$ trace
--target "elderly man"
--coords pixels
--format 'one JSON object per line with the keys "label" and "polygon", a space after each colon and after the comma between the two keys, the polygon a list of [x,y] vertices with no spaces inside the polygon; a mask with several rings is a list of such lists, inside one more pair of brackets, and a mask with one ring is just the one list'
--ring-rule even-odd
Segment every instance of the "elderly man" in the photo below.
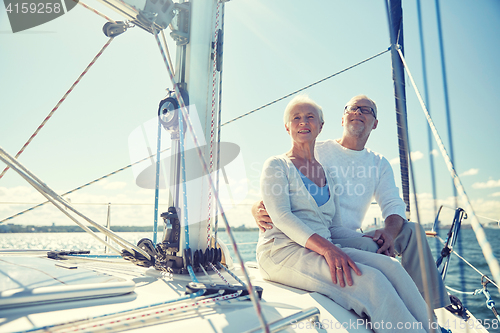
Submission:
{"label": "elderly man", "polygon": [[[335,176],[337,182],[334,189],[339,198],[342,221],[344,226],[355,230],[359,228],[373,198],[377,201],[381,209],[385,224],[384,228],[376,230],[369,235],[372,239],[363,237],[333,241],[345,247],[355,247],[392,256],[396,253],[402,256],[401,263],[416,284],[420,292],[424,296],[424,290],[422,273],[419,262],[423,260],[427,274],[432,308],[439,308],[449,305],[450,301],[442,280],[437,270],[423,230],[420,226],[405,219],[405,205],[399,195],[399,191],[395,184],[393,172],[387,159],[365,147],[371,131],[378,126],[376,103],[365,95],[354,96],[346,105],[342,119],[343,134],[341,139],[317,142],[315,147],[318,160],[329,172]],[[252,213],[262,231],[272,228],[272,222],[261,200],[252,206]],[[424,254],[423,259],[418,256],[418,243],[416,231],[416,227],[420,228]]]}

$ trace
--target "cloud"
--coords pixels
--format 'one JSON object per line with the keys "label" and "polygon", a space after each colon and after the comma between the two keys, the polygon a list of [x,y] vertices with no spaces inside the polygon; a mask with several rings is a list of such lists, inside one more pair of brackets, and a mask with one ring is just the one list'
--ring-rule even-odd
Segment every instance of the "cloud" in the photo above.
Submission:
{"label": "cloud", "polygon": [[424,154],[423,153],[419,151],[414,151],[416,152],[411,152],[411,159],[414,161],[422,159],[424,156]]}
{"label": "cloud", "polygon": [[434,156],[438,156],[439,154],[437,150],[438,149],[433,149],[430,154]]}
{"label": "cloud", "polygon": [[103,187],[103,188],[108,190],[121,189],[125,188],[127,185],[127,183],[125,182],[120,181],[118,182],[114,182],[106,183]]}
{"label": "cloud", "polygon": [[500,187],[500,179],[498,180],[491,180],[491,179],[486,182],[477,182],[472,185],[473,188],[477,189],[492,188],[496,187]]}
{"label": "cloud", "polygon": [[[416,161],[421,159],[425,156],[424,155],[423,153],[419,151],[414,151],[416,152],[411,152],[411,157],[412,161]],[[388,162],[392,165],[396,165],[400,163],[399,157],[395,158],[392,159]]]}
{"label": "cloud", "polygon": [[494,197],[499,197],[500,196],[500,192],[496,192],[490,195]]}
{"label": "cloud", "polygon": [[459,175],[461,176],[465,176],[474,175],[478,174],[479,169],[472,168],[466,171]]}

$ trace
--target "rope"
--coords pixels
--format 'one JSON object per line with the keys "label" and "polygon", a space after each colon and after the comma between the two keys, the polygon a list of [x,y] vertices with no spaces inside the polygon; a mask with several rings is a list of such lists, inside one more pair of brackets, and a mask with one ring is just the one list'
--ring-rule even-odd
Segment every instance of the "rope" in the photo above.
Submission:
{"label": "rope", "polygon": [[388,49],[381,52],[375,55],[357,63],[340,71],[333,74],[313,83],[306,86],[271,102],[237,117],[222,124],[221,126],[223,126],[233,122],[237,120],[253,113],[287,98],[297,93],[307,89],[311,87],[329,79],[333,77],[349,70],[353,68],[377,57],[391,50],[390,46]]}
{"label": "rope", "polygon": [[205,275],[208,279],[210,283],[210,285],[215,285],[213,281],[206,271],[201,263],[199,263],[199,266]]}
{"label": "rope", "polygon": [[[401,163],[402,182],[403,186],[407,185],[408,189],[403,189],[403,193],[405,197],[407,218],[409,219],[410,212],[409,189],[408,174],[404,174],[403,171],[408,171],[404,164],[408,160],[410,174],[414,193],[415,209],[418,227],[416,228],[417,246],[418,254],[420,258],[424,258],[424,256],[418,205],[417,194],[409,141],[406,108],[406,100],[404,84],[404,70],[402,65],[397,58],[397,50],[401,55],[402,52],[395,34],[395,25],[400,25],[397,29],[399,39],[400,36],[402,43],[402,22],[393,22],[393,16],[399,15],[399,17],[402,21],[401,2],[390,9],[387,1],[385,1],[391,42],[391,52],[394,86],[396,102],[396,109],[398,124],[398,134],[400,159]],[[433,318],[433,313],[431,305],[431,300],[428,273],[425,266],[424,260],[420,260],[419,263],[423,285],[425,302],[428,304],[427,311],[429,318]],[[430,332],[434,333],[435,331],[432,327]]]}
{"label": "rope", "polygon": [[[213,159],[213,154],[214,150],[213,146],[215,139],[214,137],[215,133],[215,121],[214,123],[216,104],[216,94],[217,72],[217,57],[218,49],[217,45],[218,37],[219,13],[219,8],[220,2],[217,3],[216,11],[215,26],[213,54],[214,56],[212,62],[213,62],[212,75],[212,90],[211,113],[210,138],[209,170],[211,176],[214,162]],[[212,202],[212,191],[213,190],[209,189],[208,198],[208,205],[207,228],[207,247],[210,247],[211,224]]]}
{"label": "rope", "polygon": [[445,288],[459,294],[469,295],[473,296],[477,295],[477,294],[482,292],[483,291],[482,287],[481,289],[477,289],[473,292],[466,292],[458,290],[448,286],[444,286],[447,287]]}
{"label": "rope", "polygon": [[[423,28],[421,11],[420,0],[417,0],[417,5],[418,21],[420,41],[421,51],[422,64],[423,82],[425,101],[428,108],[430,107],[427,79],[426,59],[425,52],[425,47],[423,33]],[[431,181],[433,198],[434,212],[435,217],[437,213],[437,197],[436,180],[434,162],[434,157],[431,152],[433,151],[432,131],[428,127],[428,143],[431,177]],[[438,245],[438,243],[435,244]]]}
{"label": "rope", "polygon": [[[83,77],[88,71],[109,45],[114,38],[110,38],[86,68],[80,75],[70,88],[52,110],[23,146],[20,151],[16,154],[14,158],[17,159],[31,142],[34,138],[45,125],[59,107],[73,90]],[[9,168],[9,166],[7,166],[0,175],[0,179],[3,177]]]}
{"label": "rope", "polygon": [[[170,67],[167,61],[160,42],[156,33],[156,30],[153,24],[153,32],[165,64],[171,81],[176,93],[175,95],[178,101],[180,108],[179,118],[180,136],[182,141],[183,133],[183,117],[186,122],[188,129],[191,134],[201,163],[205,174],[209,174],[207,165],[203,157],[195,132],[188,116],[187,109],[182,96],[180,93],[178,85],[173,75]],[[233,243],[235,253],[241,265],[243,274],[248,282],[248,290],[253,304],[259,319],[266,333],[269,333],[269,328],[263,315],[259,300],[256,295],[247,272],[244,266],[244,262],[237,248],[236,242],[226,217],[222,214],[226,226],[226,230],[232,243]],[[214,184],[211,176],[207,177],[212,190],[214,190]],[[223,209],[218,196],[216,195],[216,201],[222,213]],[[183,165],[182,169],[183,173],[183,180],[185,180],[185,169]],[[184,161],[183,156],[183,149],[181,149],[181,161]],[[191,275],[192,268],[188,265],[188,269]],[[183,186],[185,187],[185,181],[183,181]],[[187,206],[185,206],[186,211],[187,213]],[[187,223],[185,228],[187,229]]]}
{"label": "rope", "polygon": [[[183,217],[184,223],[185,250],[189,250],[189,233],[188,218],[186,184],[185,152],[184,145],[184,129],[182,112],[179,112],[180,149],[181,169],[181,180],[183,188],[183,209],[181,212]],[[178,84],[177,84],[170,66],[167,59],[156,30],[154,23],[152,25],[152,31],[167,69],[169,76],[174,88],[176,97],[179,103],[181,110],[186,110],[186,106],[180,91]],[[193,282],[199,283],[198,282],[191,265],[187,265],[188,272]],[[204,292],[202,289],[200,292]]]}
{"label": "rope", "polygon": [[435,139],[447,166],[456,187],[467,212],[470,212],[471,218],[471,224],[475,233],[478,242],[481,248],[486,261],[495,280],[500,282],[500,267],[494,255],[483,229],[476,216],[472,206],[459,177],[448,155],[443,143],[418,90],[408,67],[402,53],[398,50],[399,53],[407,72],[409,78],[421,105],[423,111],[432,130]]}
{"label": "rope", "polygon": [[92,7],[88,5],[87,5],[81,1],[72,0],[78,4],[82,5],[85,8],[89,10],[102,17],[110,22],[117,24],[115,23],[117,22],[107,16],[98,11]]}
{"label": "rope", "polygon": [[[214,297],[203,298],[192,294],[164,302],[147,305],[135,308],[92,317],[55,325],[41,327],[37,327],[27,331],[30,332],[41,330],[46,331],[50,329],[61,330],[71,326],[82,325],[92,325],[92,322],[104,319],[110,320],[114,317],[129,315],[128,317],[108,322],[109,324],[114,323],[123,323],[123,325],[127,325],[132,320],[140,320],[144,317],[153,314],[164,314],[169,315],[177,310],[182,311],[187,308],[195,308],[194,310],[201,307],[209,307],[212,305],[218,305],[220,301],[230,302],[244,300],[248,297],[238,297],[239,293],[230,294]],[[159,308],[173,304],[191,300],[194,299],[195,303],[189,303],[177,307],[173,307],[162,310],[158,309]],[[150,311],[140,315],[138,313],[145,310],[149,310]],[[75,329],[80,330],[84,329],[82,326]],[[94,327],[101,326],[103,325],[97,325]]]}
{"label": "rope", "polygon": [[[485,277],[488,281],[498,288],[499,288],[497,284],[480,271],[468,261],[454,250],[452,250],[450,251],[454,254],[464,262],[468,265],[480,275]],[[445,241],[441,238],[442,237],[436,236],[439,241],[443,244],[445,244]]]}
{"label": "rope", "polygon": [[216,267],[210,262],[208,262],[209,265],[212,270],[218,274],[218,275],[221,279],[222,280],[229,286],[231,286],[231,284],[227,281]]}
{"label": "rope", "polygon": [[[155,37],[169,75],[176,92],[175,95],[180,106],[179,119],[180,136],[182,141],[183,133],[183,117],[186,122],[187,127],[193,138],[197,153],[203,168],[203,172],[208,175],[208,168],[202,153],[192,125],[189,119],[186,106],[183,99],[176,81],[173,75],[162,48],[153,24],[153,33]],[[252,302],[263,327],[267,333],[269,329],[265,319],[262,314],[262,310],[247,272],[244,265],[229,224],[225,216],[223,214],[224,221],[228,235],[234,247],[234,250],[240,262],[245,279],[248,281],[248,290],[251,296]],[[207,177],[212,190],[214,190],[214,185],[212,177]],[[222,213],[223,211],[218,195],[216,195],[216,200]],[[182,177],[185,181],[185,167],[183,164],[182,171]],[[181,162],[184,162],[183,154],[184,150],[181,148]],[[192,267],[188,266],[189,272],[191,276]],[[187,211],[186,201],[183,208]],[[186,182],[183,180],[183,186],[186,187]],[[186,243],[187,248],[189,248],[189,243]],[[185,227],[187,230],[187,222]],[[186,195],[185,190],[183,195]],[[183,144],[181,141],[181,147]]]}
{"label": "rope", "polygon": [[219,268],[222,268],[232,277],[243,286],[246,286],[246,284],[240,279],[230,270],[221,264],[220,263],[218,264]]}
{"label": "rope", "polygon": [[[129,168],[133,166],[151,158],[155,156],[153,153],[152,155],[137,161],[122,168],[103,176],[83,185],[62,194],[61,196],[65,196],[72,193],[77,191],[111,176]],[[51,201],[46,201],[37,205],[27,209],[0,221],[2,223],[9,220],[26,213],[44,205]],[[166,149],[161,151],[164,152],[171,148]],[[133,204],[125,204],[128,205],[135,205]],[[120,205],[122,204],[117,204]],[[144,204],[139,204],[142,205]]]}
{"label": "rope", "polygon": [[160,170],[161,166],[160,162],[161,148],[161,133],[162,125],[160,120],[160,116],[158,116],[157,142],[156,164],[155,179],[155,191],[154,210],[153,233],[153,244],[156,245],[157,243],[157,236],[158,214],[159,204]]}
{"label": "rope", "polygon": [[[221,60],[221,66],[219,76],[219,101],[218,110],[219,108],[218,117],[218,121],[217,130],[218,128],[217,137],[217,164],[216,171],[217,169],[216,178],[216,188],[218,192],[219,190],[220,164],[220,152],[221,132],[222,98],[222,81],[223,75],[222,64]],[[224,40],[224,24],[225,6],[225,2],[222,2],[222,6],[221,13],[222,11],[221,20],[221,32],[220,36],[221,40],[220,45],[222,49],[222,53],[224,48],[223,42]],[[217,243],[218,223],[218,206],[216,206],[215,218],[214,235],[214,247]]]}

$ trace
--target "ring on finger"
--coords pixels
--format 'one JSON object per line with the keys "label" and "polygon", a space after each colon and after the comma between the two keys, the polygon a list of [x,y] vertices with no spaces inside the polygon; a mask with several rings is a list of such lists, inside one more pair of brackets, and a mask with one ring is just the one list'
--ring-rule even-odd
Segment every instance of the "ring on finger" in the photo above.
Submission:
{"label": "ring on finger", "polygon": [[337,266],[336,268],[337,270],[341,270],[344,269],[340,266]]}

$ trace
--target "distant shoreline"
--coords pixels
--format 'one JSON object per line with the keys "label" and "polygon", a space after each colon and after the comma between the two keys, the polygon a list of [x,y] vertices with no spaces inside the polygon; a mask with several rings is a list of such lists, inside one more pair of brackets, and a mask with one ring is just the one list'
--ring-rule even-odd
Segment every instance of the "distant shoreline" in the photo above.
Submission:
{"label": "distant shoreline", "polygon": [[[50,226],[21,225],[11,224],[0,224],[0,233],[55,233],[78,232],[84,232],[84,230],[78,226],[74,225],[62,226],[58,226],[54,225]],[[115,232],[151,232],[153,228],[150,226],[111,226],[111,230]],[[234,227],[231,229],[234,231],[258,231],[258,228],[248,228],[244,226]],[[218,227],[218,232],[224,232],[225,228]],[[92,231],[97,232],[97,228],[90,226],[89,227]],[[163,230],[163,226],[159,226],[157,230],[161,233]]]}

